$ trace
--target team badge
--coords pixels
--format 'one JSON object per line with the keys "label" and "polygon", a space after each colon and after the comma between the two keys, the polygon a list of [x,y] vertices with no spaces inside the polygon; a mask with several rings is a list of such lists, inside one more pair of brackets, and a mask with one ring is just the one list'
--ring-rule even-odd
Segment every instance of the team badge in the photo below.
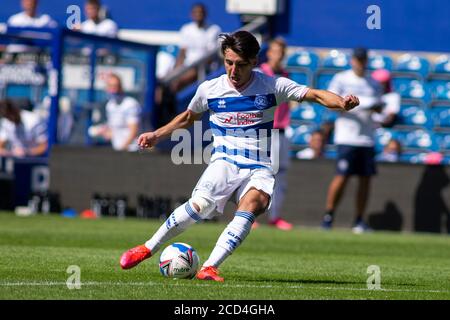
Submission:
{"label": "team badge", "polygon": [[260,109],[264,109],[269,107],[269,102],[268,98],[264,95],[257,95],[254,102],[256,108]]}

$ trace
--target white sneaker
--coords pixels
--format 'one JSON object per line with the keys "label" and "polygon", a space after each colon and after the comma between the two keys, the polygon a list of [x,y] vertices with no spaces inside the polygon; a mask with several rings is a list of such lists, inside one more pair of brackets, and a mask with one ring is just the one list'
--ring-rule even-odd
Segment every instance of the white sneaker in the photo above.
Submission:
{"label": "white sneaker", "polygon": [[356,234],[360,234],[370,232],[373,230],[365,223],[361,221],[362,222],[360,222],[353,226],[352,231],[352,232]]}

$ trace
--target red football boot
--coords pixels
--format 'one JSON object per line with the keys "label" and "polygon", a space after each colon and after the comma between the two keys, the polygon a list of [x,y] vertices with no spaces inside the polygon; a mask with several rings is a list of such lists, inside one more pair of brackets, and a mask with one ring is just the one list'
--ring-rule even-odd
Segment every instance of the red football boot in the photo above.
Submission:
{"label": "red football boot", "polygon": [[219,282],[224,282],[224,278],[223,278],[219,276],[218,275],[219,272],[218,269],[212,266],[205,266],[207,267],[202,267],[200,271],[198,273],[196,277],[200,280],[211,280]]}
{"label": "red football boot", "polygon": [[129,269],[137,265],[144,260],[151,257],[151,251],[144,245],[139,245],[123,253],[120,259],[120,265],[122,269]]}

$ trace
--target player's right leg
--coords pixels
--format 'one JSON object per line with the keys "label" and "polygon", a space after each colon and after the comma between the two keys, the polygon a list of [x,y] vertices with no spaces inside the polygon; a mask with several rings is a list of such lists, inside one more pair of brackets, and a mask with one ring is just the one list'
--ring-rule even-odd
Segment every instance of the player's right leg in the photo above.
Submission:
{"label": "player's right leg", "polygon": [[213,201],[201,196],[195,196],[188,201],[174,210],[174,212],[169,216],[165,222],[150,239],[145,244],[137,246],[125,252],[120,259],[120,264],[122,269],[129,269],[135,266],[144,260],[149,258],[157,252],[163,243],[175,237],[184,231],[188,227],[203,218],[201,217],[207,215],[216,208]]}

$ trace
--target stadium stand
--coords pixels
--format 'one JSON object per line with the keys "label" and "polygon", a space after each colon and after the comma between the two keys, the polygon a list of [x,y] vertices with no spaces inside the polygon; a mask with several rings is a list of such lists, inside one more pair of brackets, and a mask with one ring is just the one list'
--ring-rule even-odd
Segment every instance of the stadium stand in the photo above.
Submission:
{"label": "stadium stand", "polygon": [[[401,108],[391,129],[382,128],[376,129],[376,153],[381,153],[385,145],[392,139],[398,139],[405,149],[399,161],[414,163],[423,163],[427,153],[438,152],[444,155],[442,164],[448,164],[450,160],[449,142],[450,138],[450,59],[448,55],[432,53],[405,53],[393,51],[380,51],[372,50],[368,63],[368,70],[373,71],[379,69],[392,70],[394,91],[398,92],[401,96]],[[326,89],[331,79],[336,72],[349,68],[349,51],[344,49],[290,48],[286,62],[287,68],[292,78],[317,88]],[[304,148],[308,140],[308,136],[313,129],[334,121],[337,113],[328,111],[308,103],[302,103],[291,110],[292,127],[293,131],[291,138],[294,150]],[[326,156],[333,157],[334,153],[327,152]],[[328,149],[334,145],[328,144]],[[330,142],[334,141],[331,135]]]}

